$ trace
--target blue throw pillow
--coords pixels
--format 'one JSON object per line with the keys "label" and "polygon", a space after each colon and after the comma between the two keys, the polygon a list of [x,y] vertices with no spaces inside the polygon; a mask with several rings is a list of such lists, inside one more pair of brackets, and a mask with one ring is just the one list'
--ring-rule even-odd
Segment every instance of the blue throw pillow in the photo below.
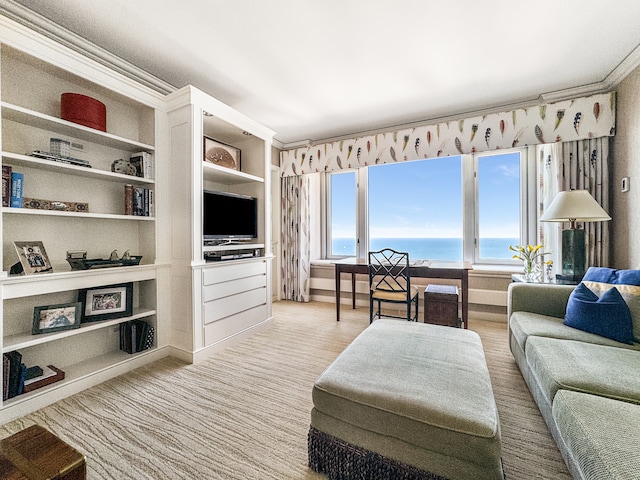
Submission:
{"label": "blue throw pillow", "polygon": [[630,310],[619,291],[615,287],[608,290],[599,297],[581,282],[571,294],[568,302],[564,324],[574,328],[605,337],[627,344],[633,344],[634,339],[633,332],[633,325]]}
{"label": "blue throw pillow", "polygon": [[587,271],[582,281],[592,292],[601,297],[605,291],[614,288],[618,290],[629,307],[631,314],[633,326],[633,332],[636,342],[640,342],[640,270],[621,270],[603,267],[590,267]]}

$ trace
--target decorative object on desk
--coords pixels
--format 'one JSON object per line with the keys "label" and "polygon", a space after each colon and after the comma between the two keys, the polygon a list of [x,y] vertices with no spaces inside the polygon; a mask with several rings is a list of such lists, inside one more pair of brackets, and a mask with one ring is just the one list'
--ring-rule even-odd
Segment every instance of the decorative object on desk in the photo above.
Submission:
{"label": "decorative object on desk", "polygon": [[118,173],[132,176],[136,176],[137,170],[135,166],[130,163],[130,161],[122,159],[117,159],[112,162],[111,167],[111,172]]}
{"label": "decorative object on desk", "polygon": [[85,213],[89,213],[89,204],[84,202],[76,202],[56,201],[26,197],[23,197],[22,208],[32,209],[47,210],[63,211]]}
{"label": "decorative object on desk", "polygon": [[78,301],[82,303],[82,323],[91,322],[109,319],[120,318],[131,316],[133,308],[133,282],[119,284],[79,290]]}
{"label": "decorative object on desk", "polygon": [[101,102],[91,97],[75,93],[63,93],[61,96],[61,118],[65,120],[98,130],[106,132],[106,106]]}
{"label": "decorative object on desk", "polygon": [[539,280],[542,273],[542,265],[552,265],[552,260],[545,262],[543,257],[551,253],[542,251],[543,247],[542,245],[516,245],[515,247],[510,245],[509,249],[515,253],[512,258],[521,260],[524,264],[524,275],[527,280]]}
{"label": "decorative object on desk", "polygon": [[[14,244],[16,251],[20,260],[20,264],[22,268],[22,272],[15,272],[18,273],[32,274],[49,273],[54,272],[45,250],[43,243],[39,241],[30,241],[26,242],[20,241],[16,241]],[[17,267],[16,271],[20,269]]]}
{"label": "decorative object on desk", "polygon": [[130,266],[134,266],[139,265],[142,258],[142,255],[131,255],[128,250],[125,253],[120,259],[115,249],[108,259],[98,258],[100,259],[87,259],[87,251],[67,251],[67,261],[73,270],[84,270],[102,268]]}
{"label": "decorative object on desk", "polygon": [[576,221],[584,222],[607,221],[612,219],[586,190],[560,191],[539,220],[543,222],[570,222],[570,228],[562,231],[562,273],[557,275],[558,278],[576,281],[580,281],[586,272],[585,230],[576,228]]}
{"label": "decorative object on desk", "polygon": [[33,321],[32,334],[39,334],[79,328],[81,321],[81,304],[78,302],[73,303],[45,306],[39,306],[34,308],[34,317]]}
{"label": "decorative object on desk", "polygon": [[240,171],[241,166],[241,150],[232,146],[225,144],[204,135],[204,161],[220,166]]}

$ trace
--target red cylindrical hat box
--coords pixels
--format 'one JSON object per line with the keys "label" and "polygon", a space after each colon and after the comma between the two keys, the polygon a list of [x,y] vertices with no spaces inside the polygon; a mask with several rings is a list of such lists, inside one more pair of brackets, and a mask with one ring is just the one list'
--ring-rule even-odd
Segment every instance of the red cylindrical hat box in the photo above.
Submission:
{"label": "red cylindrical hat box", "polygon": [[61,118],[68,121],[106,132],[106,106],[101,102],[95,99],[81,94],[71,93],[63,93],[61,96]]}

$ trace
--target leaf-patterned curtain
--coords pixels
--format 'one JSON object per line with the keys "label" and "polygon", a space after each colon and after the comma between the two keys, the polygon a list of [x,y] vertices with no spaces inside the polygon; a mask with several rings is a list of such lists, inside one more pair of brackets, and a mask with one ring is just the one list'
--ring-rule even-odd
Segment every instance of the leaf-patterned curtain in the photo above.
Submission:
{"label": "leaf-patterned curtain", "polygon": [[527,145],[531,146],[554,142],[564,142],[615,135],[615,92],[597,95],[451,121],[419,126],[288,150],[280,153],[281,176],[292,176],[316,172],[328,172],[374,165],[518,147]]}
{"label": "leaf-patterned curtain", "polygon": [[310,209],[310,179],[308,175],[281,178],[282,196],[281,202],[282,220],[281,236],[282,276],[283,299],[309,303],[310,261],[310,231],[309,227]]}
{"label": "leaf-patterned curtain", "polygon": [[[543,213],[559,191],[574,190],[587,190],[606,212],[610,207],[608,186],[609,182],[609,137],[590,139],[539,146],[538,151],[540,179],[538,196],[540,208],[539,215]],[[587,266],[608,266],[610,261],[609,242],[609,222],[584,222],[582,228],[585,228]],[[563,224],[540,222],[540,242],[553,251],[554,268],[557,274],[561,268],[560,253],[560,241]]]}

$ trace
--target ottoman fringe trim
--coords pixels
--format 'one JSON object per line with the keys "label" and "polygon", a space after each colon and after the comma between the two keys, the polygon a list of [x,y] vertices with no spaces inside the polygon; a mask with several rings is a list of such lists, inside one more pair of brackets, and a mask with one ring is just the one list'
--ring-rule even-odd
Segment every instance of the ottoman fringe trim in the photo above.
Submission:
{"label": "ottoman fringe trim", "polygon": [[308,435],[308,453],[309,467],[316,472],[326,474],[330,480],[372,479],[381,480],[447,480],[446,478],[388,458],[360,447],[351,444],[310,427]]}

